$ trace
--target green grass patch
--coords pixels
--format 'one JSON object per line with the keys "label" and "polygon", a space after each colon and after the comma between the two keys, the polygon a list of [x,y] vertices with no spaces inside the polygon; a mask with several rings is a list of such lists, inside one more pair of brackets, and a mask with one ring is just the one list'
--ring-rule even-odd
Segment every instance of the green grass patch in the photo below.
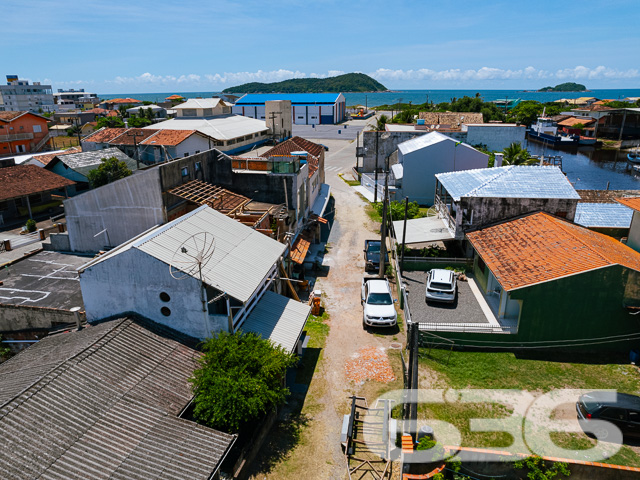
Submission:
{"label": "green grass patch", "polygon": [[305,329],[310,338],[307,345],[307,349],[298,366],[296,374],[296,383],[309,385],[314,374],[317,370],[322,360],[322,354],[330,328],[327,322],[329,315],[326,311],[320,316],[311,315],[307,321]]}
{"label": "green grass patch", "polygon": [[569,363],[561,360],[560,356],[553,358],[550,352],[545,359],[519,358],[512,352],[452,352],[448,364],[447,359],[449,351],[431,350],[430,357],[420,358],[421,364],[438,372],[451,388],[513,388],[525,390],[546,392],[553,389],[572,388],[597,389],[615,389],[627,393],[638,393],[640,389],[640,380],[633,365],[606,363],[607,357],[602,357],[602,363],[597,363],[597,355],[593,354],[586,356],[591,363]]}
{"label": "green grass patch", "polygon": [[339,174],[339,177],[346,183],[350,186],[358,186],[361,184],[360,181],[354,180],[345,179],[344,174]]}
{"label": "green grass patch", "polygon": [[365,211],[366,213],[372,221],[379,223],[381,223],[382,219],[381,215],[377,210],[374,204],[370,203],[366,203],[368,204],[365,207]]}
{"label": "green grass patch", "polygon": [[[562,448],[574,450],[587,450],[594,447],[597,442],[583,433],[565,432],[552,432],[550,436],[553,443]],[[607,459],[603,459],[601,463],[608,463],[618,465],[631,466],[636,467],[640,466],[640,455],[626,445],[622,445],[619,451],[614,455]]]}

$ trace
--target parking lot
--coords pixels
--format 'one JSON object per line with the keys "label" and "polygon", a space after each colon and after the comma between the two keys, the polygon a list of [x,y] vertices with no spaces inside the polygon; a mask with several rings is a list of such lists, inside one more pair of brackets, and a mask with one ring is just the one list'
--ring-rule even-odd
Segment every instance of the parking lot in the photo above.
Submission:
{"label": "parking lot", "polygon": [[467,281],[458,281],[458,291],[457,300],[454,304],[433,302],[427,303],[425,295],[427,271],[416,271],[414,272],[404,272],[403,279],[408,291],[408,301],[412,321],[423,323],[474,324],[482,325],[490,323]]}
{"label": "parking lot", "polygon": [[76,306],[83,307],[83,304],[77,268],[89,261],[90,257],[66,254],[50,251],[43,251],[8,266],[3,267],[0,271],[0,303],[18,305],[45,307],[68,310]]}

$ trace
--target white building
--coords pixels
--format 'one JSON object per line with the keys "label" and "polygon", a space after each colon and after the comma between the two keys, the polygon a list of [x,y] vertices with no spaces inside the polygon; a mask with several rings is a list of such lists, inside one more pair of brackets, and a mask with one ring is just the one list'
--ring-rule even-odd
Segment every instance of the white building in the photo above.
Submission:
{"label": "white building", "polygon": [[51,85],[41,85],[39,81],[32,84],[25,80],[19,80],[17,76],[7,75],[7,85],[0,85],[0,111],[29,111],[33,113],[46,112],[56,112]]}
{"label": "white building", "polygon": [[415,201],[422,205],[433,205],[435,196],[436,174],[447,172],[484,168],[488,166],[488,156],[468,145],[455,140],[438,132],[432,132],[409,140],[398,145],[398,167],[394,167],[402,177],[401,184],[395,184],[398,189],[399,198],[408,197],[410,201]]}
{"label": "white building", "polygon": [[83,88],[78,90],[72,89],[68,90],[58,89],[57,93],[53,93],[54,102],[58,105],[65,106],[67,109],[72,108],[82,108],[87,103],[98,104],[98,98],[96,93],[85,92]]}
{"label": "white building", "polygon": [[[88,321],[92,322],[132,312],[196,338],[207,338],[213,332],[242,330],[256,332],[291,351],[298,349],[303,328],[310,312],[309,306],[274,293],[279,267],[287,246],[206,206],[203,206],[167,224],[153,228],[105,254],[94,259],[79,269],[80,281]],[[204,252],[200,279],[199,264],[193,258]]]}

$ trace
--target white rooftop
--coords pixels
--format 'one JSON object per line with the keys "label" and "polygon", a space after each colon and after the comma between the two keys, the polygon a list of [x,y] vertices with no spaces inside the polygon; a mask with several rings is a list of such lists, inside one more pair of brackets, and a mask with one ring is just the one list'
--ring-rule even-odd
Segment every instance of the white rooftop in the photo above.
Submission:
{"label": "white rooftop", "polygon": [[214,108],[222,102],[222,106],[227,106],[227,104],[219,98],[192,98],[194,99],[189,99],[185,102],[180,104],[173,107],[173,109],[205,109]]}
{"label": "white rooftop", "polygon": [[[405,155],[442,142],[453,142],[453,144],[458,144],[458,141],[438,132],[431,132],[426,134],[413,138],[398,145],[398,151]],[[465,148],[475,150],[470,146],[464,143],[460,143],[457,148]]]}
{"label": "white rooftop", "polygon": [[[87,264],[84,268],[107,260],[111,257],[131,248],[135,248],[148,254],[167,264],[178,267],[189,261],[189,250],[197,249],[196,240],[192,248],[188,242],[201,232],[205,232],[215,243],[213,254],[202,268],[203,282],[243,302],[248,300],[274,265],[284,253],[286,246],[247,226],[207,206],[203,206],[167,224],[152,229]],[[187,253],[181,252],[181,246],[186,242]]]}
{"label": "white rooftop", "polygon": [[197,130],[202,133],[218,140],[228,140],[265,131],[268,129],[265,121],[251,118],[239,115],[221,115],[221,116],[202,118],[175,118],[154,124],[143,128],[153,129]]}

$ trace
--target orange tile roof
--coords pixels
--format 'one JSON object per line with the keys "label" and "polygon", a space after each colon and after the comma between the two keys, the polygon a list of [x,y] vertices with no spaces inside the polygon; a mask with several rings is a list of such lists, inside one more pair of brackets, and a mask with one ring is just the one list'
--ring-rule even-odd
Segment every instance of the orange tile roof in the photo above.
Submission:
{"label": "orange tile roof", "polygon": [[311,243],[311,239],[302,233],[296,240],[292,246],[290,256],[292,261],[299,264],[303,263]]}
{"label": "orange tile roof", "polygon": [[117,98],[109,100],[108,100],[104,103],[113,104],[121,104],[138,103],[142,103],[142,102],[136,99],[130,98]]}
{"label": "orange tile roof", "polygon": [[170,95],[170,96],[165,98],[165,100],[182,99],[185,97],[175,94],[174,95]]}
{"label": "orange tile roof", "polygon": [[162,130],[157,130],[157,133],[151,137],[145,139],[138,143],[142,145],[153,145],[176,146],[198,131],[194,130],[183,130],[166,129]]}
{"label": "orange tile roof", "polygon": [[620,203],[635,210],[640,212],[640,196],[636,196],[638,197],[629,197],[617,198],[616,200]]}
{"label": "orange tile roof", "polygon": [[581,124],[585,126],[595,122],[595,119],[589,118],[570,117],[558,122],[558,125],[563,126],[571,127],[577,124]]}
{"label": "orange tile roof", "polygon": [[[153,129],[131,128],[126,129],[122,129],[123,133],[117,136],[112,138],[108,143],[112,145],[129,145],[140,144],[144,140],[155,134],[158,131]],[[135,140],[133,139],[135,134]]]}
{"label": "orange tile roof", "polygon": [[319,157],[325,149],[320,145],[297,136],[295,136],[279,144],[262,154],[261,156],[267,158],[270,156],[279,155],[289,155],[293,152],[300,151],[305,151],[314,156]]}
{"label": "orange tile roof", "polygon": [[640,272],[640,254],[632,249],[608,236],[587,229],[545,213],[537,213],[467,234],[468,239],[504,289],[508,291],[612,265],[621,265]]}
{"label": "orange tile roof", "polygon": [[20,116],[28,112],[24,111],[0,111],[0,120],[4,121],[9,122]]}
{"label": "orange tile roof", "polygon": [[0,189],[0,201],[12,199],[63,188],[76,183],[41,167],[34,165],[17,165],[0,169],[0,185],[2,185],[2,189]]}
{"label": "orange tile roof", "polygon": [[119,136],[126,131],[126,128],[103,128],[90,135],[86,137],[83,141],[89,142],[102,143],[106,143]]}

